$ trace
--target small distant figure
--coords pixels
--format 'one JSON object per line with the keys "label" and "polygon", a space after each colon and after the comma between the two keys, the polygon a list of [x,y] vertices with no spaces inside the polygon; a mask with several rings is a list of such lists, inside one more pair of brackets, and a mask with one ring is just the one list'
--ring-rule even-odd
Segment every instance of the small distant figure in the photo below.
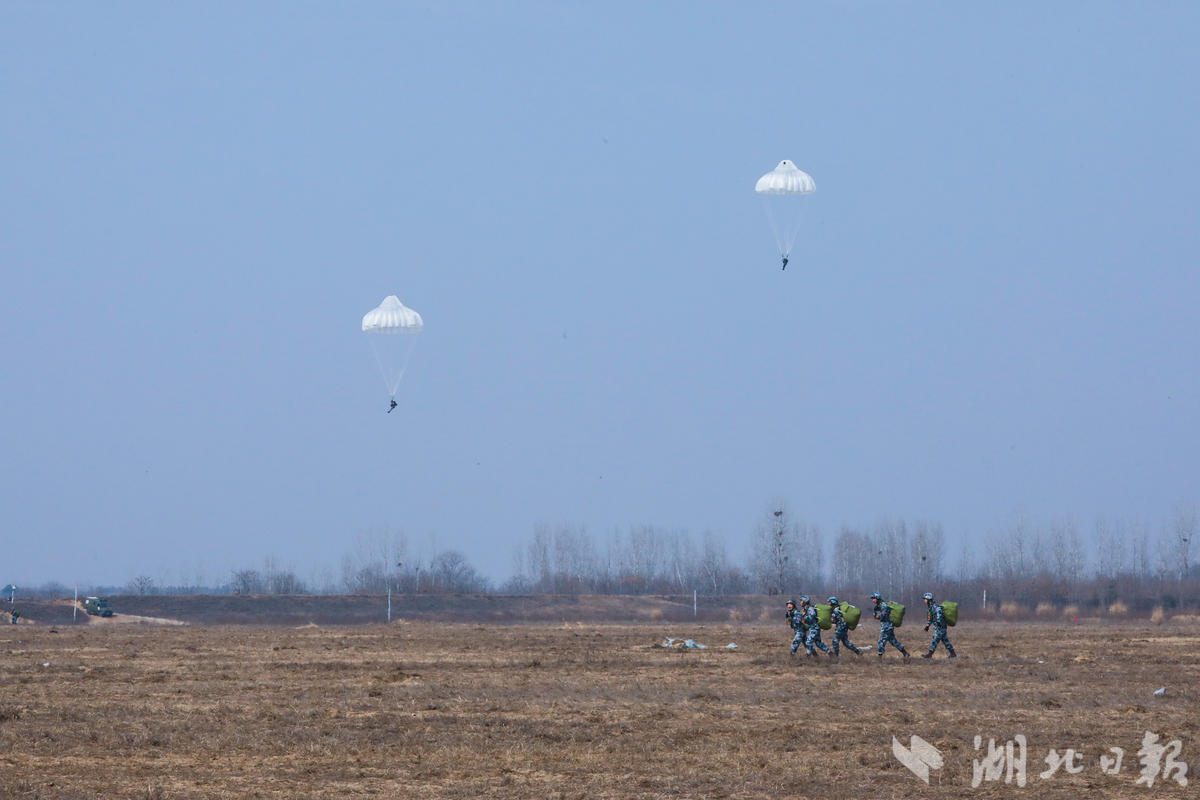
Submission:
{"label": "small distant figure", "polygon": [[873,592],[870,597],[874,605],[874,617],[880,621],[880,631],[877,649],[878,658],[882,660],[886,643],[890,644],[901,652],[905,662],[909,661],[910,655],[895,636],[894,631],[894,625],[891,619],[891,607],[889,603],[883,601],[882,596],[877,592]]}
{"label": "small distant figure", "polygon": [[782,262],[781,271],[786,269],[789,262],[789,258],[785,255],[786,256],[782,256]]}
{"label": "small distant figure", "polygon": [[816,657],[815,649],[819,649],[832,658],[833,655],[828,646],[821,641],[821,631],[818,618],[818,613],[806,594],[800,597],[803,619],[807,629],[804,642],[806,652],[809,657]]}
{"label": "small distant figure", "polygon": [[11,622],[12,626],[18,624],[17,621],[21,614],[20,610],[14,609],[10,611]]}
{"label": "small distant figure", "polygon": [[397,403],[394,398],[390,400],[390,404],[389,408],[387,412],[389,414],[397,407]]}
{"label": "small distant figure", "polygon": [[949,653],[949,658],[956,658],[956,653],[947,635],[947,621],[943,606],[935,602],[933,593],[926,592],[923,596],[927,607],[927,623],[924,628],[927,633],[932,625],[934,632],[929,651],[921,656],[927,659],[932,658],[939,642],[943,643]]}
{"label": "small distant figure", "polygon": [[848,624],[845,619],[837,596],[830,596],[827,601],[831,607],[831,621],[836,627],[832,646],[834,659],[839,658],[839,643],[843,644],[854,653],[861,656],[862,651],[848,640]]}
{"label": "small distant figure", "polygon": [[802,613],[796,608],[796,601],[793,599],[789,599],[786,604],[786,609],[785,616],[787,623],[795,632],[791,647],[790,654],[794,656],[803,641],[806,627],[803,622]]}

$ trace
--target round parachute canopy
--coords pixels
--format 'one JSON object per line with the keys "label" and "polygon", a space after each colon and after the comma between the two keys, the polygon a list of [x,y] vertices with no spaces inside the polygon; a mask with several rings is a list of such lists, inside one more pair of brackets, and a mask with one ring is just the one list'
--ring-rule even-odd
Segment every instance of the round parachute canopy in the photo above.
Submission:
{"label": "round parachute canopy", "polygon": [[789,160],[782,160],[775,169],[760,177],[756,183],[755,191],[762,200],[771,228],[775,236],[780,256],[786,259],[792,251],[800,230],[806,197],[816,191],[815,183],[811,176],[799,169]]}
{"label": "round parachute canopy", "polygon": [[775,169],[762,176],[756,183],[755,190],[758,194],[777,195],[807,195],[816,191],[815,183],[811,176],[799,169],[790,160],[782,160]]}
{"label": "round parachute canopy", "polygon": [[423,326],[423,320],[419,313],[405,306],[394,294],[385,298],[380,305],[366,314],[362,320],[362,330],[367,333],[376,334],[419,334]]}
{"label": "round parachute canopy", "polygon": [[382,376],[390,396],[394,397],[408,365],[418,337],[424,328],[422,316],[414,310],[405,306],[395,295],[385,297],[381,304],[362,317],[362,331],[366,334],[376,358]]}

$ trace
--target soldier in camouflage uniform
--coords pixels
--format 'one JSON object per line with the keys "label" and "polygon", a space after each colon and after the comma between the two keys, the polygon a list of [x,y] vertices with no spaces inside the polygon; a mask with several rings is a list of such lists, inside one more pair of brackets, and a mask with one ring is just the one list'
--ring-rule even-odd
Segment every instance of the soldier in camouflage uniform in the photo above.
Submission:
{"label": "soldier in camouflage uniform", "polygon": [[839,642],[844,643],[846,647],[857,655],[861,655],[862,651],[850,642],[848,638],[848,625],[840,608],[840,604],[836,596],[831,596],[827,599],[831,607],[831,620],[835,627],[835,633],[832,648],[833,657],[837,658],[839,654]]}
{"label": "soldier in camouflage uniform", "polygon": [[805,628],[800,610],[796,606],[796,601],[792,599],[788,599],[786,606],[785,618],[788,624],[795,632],[791,647],[790,654],[794,656],[803,641]]}
{"label": "soldier in camouflage uniform", "polygon": [[934,594],[926,592],[923,596],[927,606],[927,623],[924,631],[929,632],[931,624],[934,629],[934,635],[928,652],[921,657],[928,659],[932,657],[939,642],[943,642],[951,658],[956,658],[956,653],[947,635],[947,622],[943,606],[939,603],[934,602]]}
{"label": "soldier in camouflage uniform", "polygon": [[808,595],[803,595],[800,599],[803,620],[807,628],[804,642],[807,655],[814,658],[816,647],[832,657],[829,647],[823,643],[816,609],[811,603]]}
{"label": "soldier in camouflage uniform", "polygon": [[886,644],[890,643],[902,653],[905,663],[909,661],[910,655],[894,635],[894,625],[890,618],[891,608],[889,604],[883,601],[881,596],[877,591],[870,596],[874,605],[874,615],[876,619],[880,620],[881,626],[878,643],[877,652],[879,659],[882,660],[883,655]]}

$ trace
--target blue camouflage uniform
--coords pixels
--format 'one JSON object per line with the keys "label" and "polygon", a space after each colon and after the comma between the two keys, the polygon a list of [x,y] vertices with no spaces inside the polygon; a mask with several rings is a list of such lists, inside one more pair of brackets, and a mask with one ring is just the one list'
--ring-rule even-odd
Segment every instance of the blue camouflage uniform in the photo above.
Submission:
{"label": "blue camouflage uniform", "polygon": [[831,620],[835,625],[835,635],[832,646],[833,655],[837,656],[839,653],[839,642],[844,643],[848,649],[857,654],[861,654],[862,651],[850,642],[848,638],[848,625],[845,619],[842,611],[838,605],[832,605]]}
{"label": "blue camouflage uniform", "polygon": [[804,636],[806,627],[803,622],[802,613],[798,608],[793,608],[785,612],[788,624],[795,632],[791,647],[790,653],[794,655],[804,640]]}
{"label": "blue camouflage uniform", "polygon": [[931,657],[935,651],[939,642],[943,642],[951,657],[957,657],[953,646],[948,638],[947,623],[943,607],[940,603],[933,602],[929,604],[927,615],[927,622],[926,631],[931,625],[935,631],[926,658]]}
{"label": "blue camouflage uniform", "polygon": [[810,604],[804,606],[803,619],[807,629],[804,641],[806,651],[809,656],[815,656],[814,648],[817,648],[830,655],[830,648],[822,642],[817,610]]}
{"label": "blue camouflage uniform", "polygon": [[883,655],[886,644],[890,643],[903,654],[906,659],[910,655],[894,635],[894,625],[890,618],[891,607],[887,602],[875,601],[874,614],[876,619],[880,620],[881,625],[877,649],[878,656]]}

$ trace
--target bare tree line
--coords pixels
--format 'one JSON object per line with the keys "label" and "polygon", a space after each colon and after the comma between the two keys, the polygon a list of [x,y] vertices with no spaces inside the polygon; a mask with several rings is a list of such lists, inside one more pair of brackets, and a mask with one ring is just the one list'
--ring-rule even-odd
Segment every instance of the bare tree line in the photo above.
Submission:
{"label": "bare tree line", "polygon": [[1098,518],[1087,532],[1067,518],[1039,525],[1022,516],[974,541],[962,543],[955,567],[950,569],[946,534],[940,522],[887,519],[867,528],[843,526],[829,536],[791,514],[784,504],[773,505],[751,530],[747,560],[743,565],[729,557],[723,540],[707,532],[698,541],[686,532],[646,526],[611,533],[599,542],[581,525],[539,526],[516,558],[515,576],[501,588],[502,592],[649,594],[813,594],[835,593],[848,598],[863,598],[874,590],[896,599],[912,601],[926,591],[960,598],[966,606],[985,610],[985,596],[993,610],[1012,604],[1029,609],[1036,607],[1106,609],[1117,601],[1133,609],[1190,607],[1200,602],[1200,571],[1190,553],[1200,527],[1195,509],[1178,509],[1167,524],[1156,530],[1145,524]]}
{"label": "bare tree line", "polygon": [[[323,579],[303,579],[273,556],[259,566],[233,569],[218,586],[174,586],[144,574],[134,575],[121,590],[130,594],[225,592],[241,594],[526,593],[577,594],[698,594],[706,596],[834,593],[852,599],[876,590],[903,602],[930,590],[983,610],[985,592],[992,610],[1005,605],[1104,608],[1118,601],[1134,609],[1191,607],[1200,602],[1200,569],[1192,555],[1200,525],[1195,508],[1178,508],[1162,525],[1100,518],[1083,527],[1069,518],[1037,523],[1022,515],[972,541],[960,542],[953,568],[943,525],[927,520],[886,519],[869,526],[843,526],[826,534],[793,513],[783,502],[772,502],[748,530],[741,559],[729,553],[726,539],[710,531],[699,534],[645,524],[597,536],[580,524],[538,525],[515,553],[512,577],[497,587],[477,571],[460,550],[413,546],[402,531],[378,531],[359,534],[343,557],[338,574],[326,569]],[[55,583],[30,591],[37,595],[69,596],[68,587]]]}

